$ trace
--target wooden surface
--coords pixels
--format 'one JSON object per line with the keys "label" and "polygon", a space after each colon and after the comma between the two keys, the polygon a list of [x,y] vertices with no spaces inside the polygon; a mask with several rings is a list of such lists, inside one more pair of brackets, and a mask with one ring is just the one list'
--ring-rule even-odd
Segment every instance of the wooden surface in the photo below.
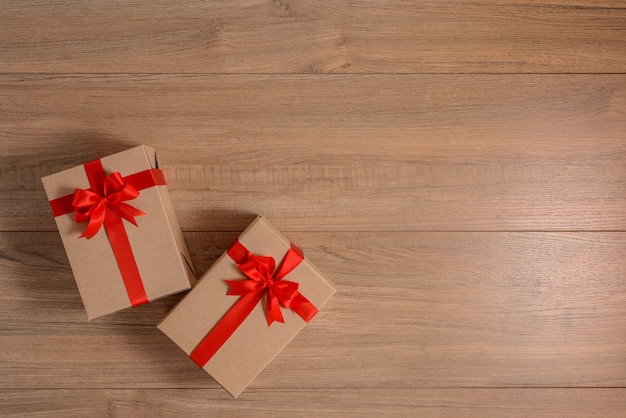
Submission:
{"label": "wooden surface", "polygon": [[[626,2],[605,0],[423,1],[138,1],[0,0],[0,393],[0,416],[159,416],[624,416],[626,412]],[[258,213],[265,213],[336,285],[338,294],[235,402],[154,326],[180,295],[88,322],[39,177],[142,143],[156,147],[197,270],[203,273]]]}

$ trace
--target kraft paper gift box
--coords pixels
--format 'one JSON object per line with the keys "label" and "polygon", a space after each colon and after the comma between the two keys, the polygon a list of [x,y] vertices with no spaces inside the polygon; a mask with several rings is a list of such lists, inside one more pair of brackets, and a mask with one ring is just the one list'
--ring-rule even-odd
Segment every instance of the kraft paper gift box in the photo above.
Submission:
{"label": "kraft paper gift box", "polygon": [[89,320],[132,306],[137,306],[152,300],[189,289],[195,281],[192,265],[180,227],[176,218],[162,173],[158,167],[155,149],[145,146],[139,146],[42,178],[43,183]]}
{"label": "kraft paper gift box", "polygon": [[233,396],[237,397],[266,366],[296,335],[335,292],[334,288],[304,256],[300,250],[292,244],[264,218],[259,216],[201,278],[191,291],[167,314],[158,327]]}

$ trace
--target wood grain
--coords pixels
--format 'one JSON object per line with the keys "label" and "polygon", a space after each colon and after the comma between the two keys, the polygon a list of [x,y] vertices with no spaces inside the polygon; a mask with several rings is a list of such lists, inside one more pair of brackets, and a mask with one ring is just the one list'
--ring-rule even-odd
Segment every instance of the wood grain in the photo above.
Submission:
{"label": "wood grain", "polygon": [[[118,417],[241,416],[330,416],[623,417],[626,406],[626,10],[624,0],[331,1],[327,0],[143,1],[0,0],[0,381],[0,416]],[[203,273],[258,213],[265,213],[338,286],[337,295],[235,402],[154,326],[181,296],[176,295],[88,323],[39,178],[139,144],[155,146],[197,270]]]}
{"label": "wood grain", "polygon": [[3,179],[0,188],[0,229],[5,230],[55,230],[39,177],[144,142],[156,147],[184,230],[242,230],[251,214],[265,213],[288,230],[623,230],[626,226],[625,114],[626,84],[625,75],[543,75],[469,76],[465,75],[269,76],[0,76],[0,108]]}
{"label": "wood grain", "polygon": [[235,401],[228,399],[222,389],[152,390],[139,389],[117,390],[103,389],[85,390],[0,390],[0,407],[10,416],[19,417],[33,414],[52,415],[61,415],[65,417],[104,416],[127,417],[180,417],[203,417],[207,416],[238,417],[244,415],[253,415],[259,417],[332,416],[378,417],[392,412],[399,416],[427,416],[448,417],[469,416],[492,417],[564,417],[587,417],[591,416],[622,417],[626,406],[626,389],[488,389],[378,388],[367,389],[333,390],[324,393],[324,401],[320,402],[318,391],[290,389],[284,390],[265,389],[261,390],[249,389]]}
{"label": "wood grain", "polygon": [[134,2],[112,1],[107,3],[58,1],[53,3],[36,0],[4,0],[0,15],[0,72],[43,73],[321,73],[512,72],[550,73],[623,72],[626,68],[626,10],[622,1],[479,2],[389,0],[383,4],[367,1],[290,1],[286,0],[221,2],[175,1]]}
{"label": "wood grain", "polygon": [[[328,233],[292,232],[288,236],[304,248],[309,258],[333,280],[339,292],[314,320],[254,382],[252,388],[299,388],[462,387],[561,386],[612,387],[626,385],[626,321],[626,268],[622,262],[626,244],[626,233]],[[57,233],[3,233],[0,303],[5,321],[0,332],[0,345],[6,349],[0,356],[0,364],[21,372],[8,374],[0,384],[2,388],[215,388],[216,384],[153,326],[178,298],[169,298],[87,324]],[[186,233],[186,237],[198,270],[204,271],[237,235],[233,233]],[[302,385],[302,372],[306,369],[307,381]]]}

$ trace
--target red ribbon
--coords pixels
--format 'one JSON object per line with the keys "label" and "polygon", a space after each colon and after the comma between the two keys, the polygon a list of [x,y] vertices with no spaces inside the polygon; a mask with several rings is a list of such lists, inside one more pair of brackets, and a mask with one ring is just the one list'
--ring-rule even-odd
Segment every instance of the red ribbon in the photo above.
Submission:
{"label": "red ribbon", "polygon": [[145,213],[123,202],[134,199],[139,196],[139,192],[129,183],[124,180],[119,172],[114,172],[105,178],[102,191],[95,192],[91,190],[76,189],[73,200],[75,220],[77,222],[89,221],[88,226],[80,237],[92,238],[99,230],[104,223],[107,217],[118,217],[126,219],[136,226],[135,216],[145,215]]}
{"label": "red ribbon", "polygon": [[74,193],[49,201],[55,217],[73,212],[76,222],[89,221],[81,237],[93,238],[103,225],[107,234],[132,306],[136,306],[149,302],[146,294],[123,222],[123,218],[137,226],[134,218],[145,213],[124,202],[136,198],[141,190],[158,185],[166,184],[161,171],[157,169],[146,170],[123,178],[118,172],[106,175],[100,160],[96,160],[83,165],[90,184],[90,189],[77,189]]}
{"label": "red ribbon", "polygon": [[205,365],[244,321],[265,295],[266,299],[265,310],[268,327],[275,321],[285,323],[280,306],[290,309],[300,316],[305,322],[309,322],[318,311],[316,307],[298,291],[299,283],[282,279],[299,265],[304,258],[302,251],[292,244],[276,270],[274,258],[255,255],[251,253],[238,240],[227,252],[247,278],[243,280],[225,280],[230,288],[227,294],[241,296],[237,301],[190,354],[190,358],[201,367]]}

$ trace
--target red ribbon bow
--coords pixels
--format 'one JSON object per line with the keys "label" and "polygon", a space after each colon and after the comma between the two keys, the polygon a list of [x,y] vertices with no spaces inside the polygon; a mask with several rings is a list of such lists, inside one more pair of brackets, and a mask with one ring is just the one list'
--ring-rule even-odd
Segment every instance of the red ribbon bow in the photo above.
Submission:
{"label": "red ribbon bow", "polygon": [[77,222],[89,221],[88,225],[80,237],[86,237],[89,239],[96,235],[104,223],[106,217],[116,216],[127,220],[137,226],[135,216],[145,215],[145,213],[134,207],[122,202],[134,199],[139,195],[139,191],[124,179],[119,172],[114,172],[106,177],[100,190],[92,190],[76,189],[72,203],[74,208],[75,220]]}
{"label": "red ribbon bow", "polygon": [[190,354],[190,358],[201,367],[205,365],[243,322],[266,294],[267,298],[265,309],[268,327],[275,321],[285,323],[280,306],[291,309],[305,321],[309,322],[318,311],[316,307],[298,291],[299,283],[282,279],[303,261],[304,257],[302,251],[293,244],[275,271],[275,258],[255,255],[249,252],[238,240],[227,252],[247,278],[243,280],[225,280],[230,288],[227,294],[242,296],[237,301],[215,326],[208,333]]}
{"label": "red ribbon bow", "polygon": [[[301,313],[304,302],[298,290],[299,284],[292,281],[284,280],[283,277],[296,267],[304,258],[300,249],[293,245],[284,258],[279,269],[275,270],[275,258],[248,254],[245,261],[238,264],[238,268],[249,278],[245,280],[225,280],[231,289],[226,294],[242,296],[255,293],[257,298],[261,297],[266,293],[266,318],[269,326],[275,321],[285,323],[280,307],[281,306]],[[302,313],[306,318],[309,313]]]}

